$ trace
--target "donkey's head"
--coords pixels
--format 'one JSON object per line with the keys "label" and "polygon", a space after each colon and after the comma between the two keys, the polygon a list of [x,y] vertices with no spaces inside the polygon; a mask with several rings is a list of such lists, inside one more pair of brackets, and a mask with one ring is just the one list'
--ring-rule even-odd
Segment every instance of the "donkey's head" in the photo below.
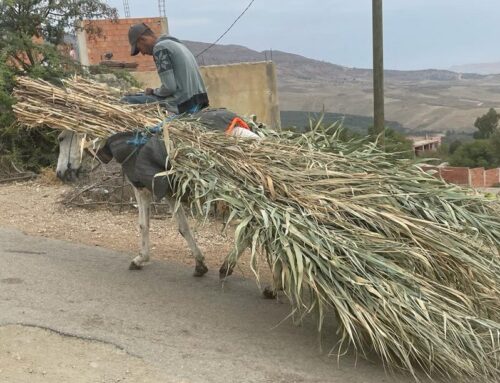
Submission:
{"label": "donkey's head", "polygon": [[66,182],[66,181],[71,182],[76,180],[79,174],[82,162],[83,150],[85,139],[85,135],[66,130],[61,132],[58,137],[59,145],[59,153],[57,167],[56,171],[57,177]]}
{"label": "donkey's head", "polygon": [[85,134],[76,133],[71,131],[64,131],[58,135],[59,145],[59,154],[57,167],[56,171],[57,177],[66,182],[70,182],[75,181],[78,177],[82,166],[82,162],[84,154],[89,154],[100,162],[107,164],[113,159],[112,155],[104,139],[100,139],[88,140]]}

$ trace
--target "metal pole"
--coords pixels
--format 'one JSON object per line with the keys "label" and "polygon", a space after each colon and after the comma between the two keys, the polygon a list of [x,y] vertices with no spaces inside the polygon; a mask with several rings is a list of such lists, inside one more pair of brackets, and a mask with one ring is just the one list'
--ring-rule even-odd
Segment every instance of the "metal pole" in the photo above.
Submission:
{"label": "metal pole", "polygon": [[373,76],[374,98],[374,130],[380,137],[380,145],[383,149],[385,145],[385,138],[384,125],[385,121],[384,114],[384,75],[383,52],[383,13],[382,0],[372,0],[373,28]]}

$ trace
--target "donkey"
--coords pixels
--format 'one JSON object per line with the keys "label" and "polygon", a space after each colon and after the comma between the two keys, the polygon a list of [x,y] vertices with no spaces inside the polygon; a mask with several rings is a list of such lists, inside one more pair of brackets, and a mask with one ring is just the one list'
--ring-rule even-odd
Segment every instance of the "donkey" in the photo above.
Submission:
{"label": "donkey", "polygon": [[[153,197],[158,198],[165,197],[171,210],[175,212],[175,201],[170,184],[165,177],[154,177],[159,173],[165,171],[168,166],[166,147],[160,134],[154,134],[150,137],[137,132],[124,132],[112,135],[94,154],[102,163],[108,163],[114,158],[121,166],[126,179],[132,186],[137,201],[139,214],[139,228],[141,233],[140,248],[139,254],[130,263],[129,270],[140,270],[149,259],[150,255],[149,229],[150,225],[150,207]],[[56,173],[59,178],[64,181],[73,181],[78,176],[82,161],[86,139],[85,135],[69,131],[62,131],[59,136],[59,155]],[[211,129],[224,131],[228,134],[253,139],[261,138],[251,131],[246,123],[235,114],[225,109],[209,109],[197,113],[193,117],[201,120]],[[202,253],[195,241],[183,209],[179,207],[175,214],[180,234],[185,238],[194,258],[196,263],[194,276],[199,277],[203,276],[208,270]],[[228,265],[226,261],[219,270],[220,277],[224,278],[232,273],[234,265]]]}

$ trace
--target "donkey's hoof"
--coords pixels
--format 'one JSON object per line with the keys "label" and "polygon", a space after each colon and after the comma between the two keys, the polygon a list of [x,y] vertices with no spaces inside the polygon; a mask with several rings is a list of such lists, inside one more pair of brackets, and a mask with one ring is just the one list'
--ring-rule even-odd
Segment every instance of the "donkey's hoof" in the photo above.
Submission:
{"label": "donkey's hoof", "polygon": [[276,299],[278,295],[277,294],[276,290],[275,290],[269,286],[267,288],[266,286],[262,292],[263,298],[268,299]]}
{"label": "donkey's hoof", "polygon": [[133,261],[132,261],[129,266],[129,270],[142,270],[143,266],[142,265],[138,265]]}
{"label": "donkey's hoof", "polygon": [[195,272],[194,270],[193,276],[197,277],[201,277],[208,272],[208,268],[204,264],[202,265],[197,265],[195,268]]}
{"label": "donkey's hoof", "polygon": [[219,270],[219,279],[222,280],[231,275],[232,275],[233,271],[233,268],[228,266],[228,264],[226,263],[224,263]]}

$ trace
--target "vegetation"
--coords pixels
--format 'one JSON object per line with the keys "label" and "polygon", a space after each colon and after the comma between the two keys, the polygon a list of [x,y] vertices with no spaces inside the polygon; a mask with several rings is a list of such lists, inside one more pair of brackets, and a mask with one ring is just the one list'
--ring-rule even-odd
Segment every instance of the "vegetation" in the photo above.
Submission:
{"label": "vegetation", "polygon": [[449,158],[450,165],[454,166],[477,167],[491,168],[500,167],[500,130],[498,126],[500,116],[492,107],[486,114],[476,119],[474,126],[478,129],[474,134],[475,140],[463,143],[455,142],[453,146],[450,145]]}
{"label": "vegetation", "polygon": [[115,18],[118,12],[99,0],[2,0],[0,4],[0,28],[2,35],[0,39],[0,162],[12,162],[27,169],[37,171],[41,168],[53,164],[57,157],[57,143],[54,130],[50,129],[27,130],[16,125],[12,110],[14,99],[10,96],[14,86],[14,76],[19,75],[45,79],[54,82],[75,73],[82,73],[83,69],[60,50],[66,35],[84,27],[89,33],[99,34],[100,30],[92,23],[81,27],[79,23],[82,19]]}
{"label": "vegetation", "polygon": [[[480,197],[467,195],[464,190],[446,184],[419,170],[412,161],[400,160],[393,155],[381,151],[371,142],[343,142],[337,138],[338,128],[318,124],[308,133],[262,131],[265,141],[240,140],[207,130],[196,121],[180,118],[170,121],[165,136],[170,165],[169,174],[179,206],[182,199],[189,201],[193,212],[203,219],[216,201],[224,201],[229,211],[229,220],[238,222],[235,232],[235,249],[226,260],[234,266],[241,250],[250,247],[253,270],[259,275],[261,254],[269,265],[277,287],[281,287],[289,299],[296,319],[315,312],[319,328],[336,323],[340,340],[338,351],[340,355],[351,345],[364,356],[374,349],[389,368],[402,368],[417,377],[420,370],[435,377],[444,376],[454,381],[496,382],[499,374],[500,302],[497,298],[500,293],[500,219],[491,203]],[[16,94],[21,100],[16,106],[17,115],[35,128],[46,120],[61,128],[70,127],[79,132],[107,137],[110,128],[133,130],[139,125],[153,126],[163,120],[156,110],[145,107],[139,109],[117,104],[103,91],[97,104],[95,94],[74,80],[67,83],[74,91],[69,99],[58,89],[51,90],[55,101],[47,102],[46,84],[26,79]]]}
{"label": "vegetation", "polygon": [[[500,130],[499,126],[500,116],[492,107],[486,114],[477,118],[474,124],[477,130],[474,134],[463,132],[447,131],[441,146],[437,151],[419,153],[420,158],[435,159],[439,162],[447,162],[452,166],[496,168],[500,166]],[[283,126],[292,126],[297,127],[288,130],[299,132],[307,131],[314,124],[319,121],[326,126],[336,121],[342,124],[342,131],[337,135],[338,139],[347,142],[354,139],[359,139],[367,136],[371,142],[377,139],[372,127],[372,119],[368,117],[356,116],[345,116],[333,113],[326,113],[320,116],[304,112],[296,112],[286,111],[281,114]],[[399,158],[413,158],[412,145],[404,136],[405,130],[400,124],[387,122],[385,150],[390,153],[398,153]]]}
{"label": "vegetation", "polygon": [[[309,130],[310,126],[310,121],[317,121],[321,118],[323,124],[328,126],[341,120],[343,128],[348,130],[352,133],[358,134],[361,136],[367,136],[369,128],[373,126],[373,118],[364,116],[344,114],[324,112],[325,113],[317,113],[297,111],[281,111],[280,115],[282,128],[283,127],[287,129],[292,128],[294,130],[299,132]],[[386,126],[392,130],[399,133],[404,133],[406,130],[400,123],[391,121],[386,121]]]}
{"label": "vegetation", "polygon": [[[318,126],[329,127],[330,131],[335,131],[336,138],[344,142],[352,142],[357,141],[360,145],[369,142],[376,142],[379,138],[373,127],[373,118],[361,116],[345,115],[334,113],[310,114],[312,113],[293,111],[285,111],[281,113],[282,125],[285,130],[301,133],[310,131],[317,128]],[[399,158],[414,158],[411,141],[407,139],[403,133],[406,129],[397,122],[388,122],[385,131],[385,150],[390,153],[394,153]]]}
{"label": "vegetation", "polygon": [[460,145],[450,157],[450,163],[452,166],[475,167],[494,168],[500,166],[500,154],[498,151],[500,148],[496,148],[492,140],[479,139],[469,143]]}
{"label": "vegetation", "polygon": [[500,129],[498,125],[500,119],[500,115],[492,108],[485,114],[477,118],[474,125],[478,130],[472,134],[470,133],[448,131],[442,141],[441,147],[436,151],[419,154],[420,157],[435,158],[442,162],[448,162],[451,166],[466,167],[476,167],[493,168],[500,167]]}
{"label": "vegetation", "polygon": [[[398,132],[386,126],[385,131],[385,141],[384,150],[388,153],[394,154],[396,158],[405,159],[410,159],[414,158],[413,146],[411,141],[406,138],[404,134]],[[368,130],[369,137],[370,141],[374,142],[379,139],[372,125]]]}
{"label": "vegetation", "polygon": [[[469,197],[463,192],[419,172],[410,161],[402,161],[368,143],[354,147],[337,139],[335,133],[326,128],[306,134],[286,133],[270,134],[272,138],[257,145],[242,143],[242,150],[225,150],[231,140],[200,132],[192,126],[177,122],[169,126],[167,141],[178,198],[188,197],[194,211],[204,217],[213,201],[225,201],[232,217],[239,223],[235,231],[236,247],[228,262],[236,263],[238,250],[250,245],[255,273],[259,274],[258,252],[264,253],[278,287],[282,287],[293,306],[293,315],[299,318],[312,312],[317,314],[319,330],[334,316],[340,338],[337,352],[341,356],[351,344],[362,354],[373,349],[390,368],[401,368],[416,375],[419,368],[430,375],[448,377],[452,381],[496,381],[499,372],[497,363],[500,322],[498,301],[489,299],[498,287],[500,266],[498,255],[500,220],[483,200]],[[490,250],[480,249],[484,244]]]}
{"label": "vegetation", "polygon": [[488,112],[484,115],[477,118],[474,124],[478,131],[474,133],[474,138],[479,139],[489,139],[498,129],[498,124],[500,119],[500,115],[491,107]]}

